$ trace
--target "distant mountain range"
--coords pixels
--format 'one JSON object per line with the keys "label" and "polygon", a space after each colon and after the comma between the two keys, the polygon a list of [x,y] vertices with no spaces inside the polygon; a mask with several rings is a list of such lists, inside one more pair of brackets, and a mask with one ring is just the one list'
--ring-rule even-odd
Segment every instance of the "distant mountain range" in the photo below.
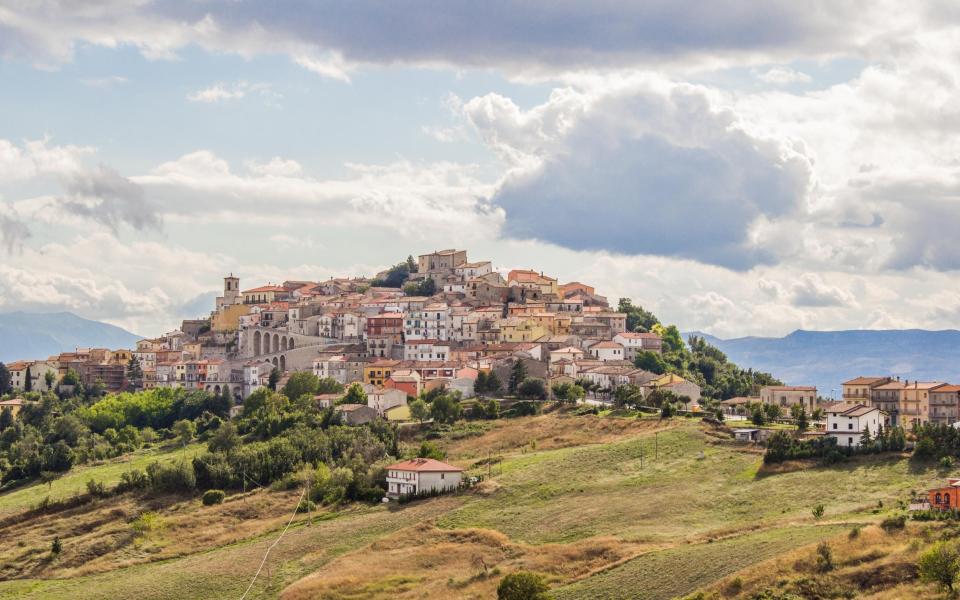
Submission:
{"label": "distant mountain range", "polygon": [[794,385],[811,384],[816,385],[821,396],[829,396],[834,387],[839,397],[841,382],[858,376],[883,375],[897,375],[910,380],[960,382],[960,330],[933,331],[912,329],[901,330],[796,331],[782,338],[747,337],[724,340],[707,334],[692,332],[683,334],[685,339],[690,335],[700,335],[724,352],[730,359],[741,367],[770,372],[785,383]]}
{"label": "distant mountain range", "polygon": [[78,347],[97,347],[114,349],[135,347],[136,341],[142,338],[119,327],[105,323],[82,318],[69,312],[45,313],[10,312],[0,314],[0,362],[9,362],[20,359],[43,359],[61,352],[72,351]]}

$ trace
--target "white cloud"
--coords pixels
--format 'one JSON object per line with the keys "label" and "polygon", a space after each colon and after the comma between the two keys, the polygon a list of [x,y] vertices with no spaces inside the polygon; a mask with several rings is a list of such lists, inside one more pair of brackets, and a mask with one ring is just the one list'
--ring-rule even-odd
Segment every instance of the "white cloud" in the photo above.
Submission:
{"label": "white cloud", "polygon": [[784,67],[774,67],[756,75],[761,81],[775,85],[785,85],[799,83],[808,83],[812,81],[811,77],[805,73]]}
{"label": "white cloud", "polygon": [[81,83],[89,87],[100,88],[109,88],[128,83],[130,81],[126,77],[115,75],[92,78],[85,78],[80,80]]}
{"label": "white cloud", "polygon": [[303,171],[302,166],[296,161],[279,157],[273,157],[268,162],[264,163],[253,161],[247,161],[245,165],[247,169],[251,174],[259,176],[294,177],[301,175]]}
{"label": "white cloud", "polygon": [[217,83],[209,87],[189,93],[186,98],[190,101],[209,104],[242,99],[250,95],[257,95],[271,102],[281,99],[282,95],[274,91],[271,85],[266,83],[252,83],[241,81],[234,84]]}

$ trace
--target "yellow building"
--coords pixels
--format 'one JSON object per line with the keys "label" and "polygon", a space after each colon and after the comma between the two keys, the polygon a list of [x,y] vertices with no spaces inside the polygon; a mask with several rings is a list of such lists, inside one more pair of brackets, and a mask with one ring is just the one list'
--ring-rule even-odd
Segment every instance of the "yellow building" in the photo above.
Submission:
{"label": "yellow building", "polygon": [[504,342],[530,342],[549,335],[549,331],[545,328],[529,318],[525,318],[511,317],[500,322],[499,337],[499,341]]}
{"label": "yellow building", "polygon": [[394,360],[378,360],[363,367],[363,381],[368,384],[382,387],[385,380],[389,378],[394,370],[400,363],[400,361]]}
{"label": "yellow building", "polygon": [[240,317],[249,314],[253,305],[245,304],[236,304],[225,307],[213,315],[211,323],[212,330],[216,332],[230,332],[238,330]]}

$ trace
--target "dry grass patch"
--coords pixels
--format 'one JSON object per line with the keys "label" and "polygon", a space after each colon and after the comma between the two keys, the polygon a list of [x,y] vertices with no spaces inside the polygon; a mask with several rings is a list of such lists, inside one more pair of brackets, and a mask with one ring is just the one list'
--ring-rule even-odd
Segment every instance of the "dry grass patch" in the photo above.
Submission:
{"label": "dry grass patch", "polygon": [[[495,531],[479,529],[441,530],[427,522],[398,532],[359,551],[345,555],[287,588],[281,595],[282,600],[303,600],[317,598],[420,598],[429,597],[486,598],[495,597],[497,585],[504,574],[520,569],[540,572],[554,582],[567,582],[640,553],[641,547],[609,538],[585,540],[571,544],[550,544],[535,546],[511,542],[505,535]],[[414,580],[417,585],[390,587],[385,583]]]}
{"label": "dry grass patch", "polygon": [[536,416],[497,420],[490,423],[490,429],[483,435],[442,442],[451,459],[466,460],[482,458],[492,454],[511,453],[531,447],[531,442],[535,442],[537,451],[610,442],[643,433],[650,433],[670,427],[669,423],[625,417],[605,417],[593,415],[576,415],[555,412]]}

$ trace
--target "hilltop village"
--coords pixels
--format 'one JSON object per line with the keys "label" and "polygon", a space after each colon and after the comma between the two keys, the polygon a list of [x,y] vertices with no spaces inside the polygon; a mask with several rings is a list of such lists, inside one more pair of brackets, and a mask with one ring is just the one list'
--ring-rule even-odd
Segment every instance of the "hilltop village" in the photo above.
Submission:
{"label": "hilltop village", "polygon": [[527,376],[545,381],[548,392],[555,385],[587,379],[599,390],[611,390],[628,382],[648,391],[659,387],[687,398],[692,406],[701,398],[699,385],[673,375],[662,375],[633,366],[639,352],[661,353],[662,336],[650,331],[628,331],[626,314],[616,310],[592,286],[577,282],[561,284],[554,278],[534,270],[512,270],[504,276],[488,261],[470,262],[465,250],[441,250],[410,259],[371,278],[339,278],[322,281],[287,281],[242,289],[239,277],[225,276],[222,293],[208,318],[183,321],[180,328],[157,338],[141,340],[134,349],[83,349],[43,359],[8,364],[13,389],[50,390],[72,370],[85,386],[101,386],[105,392],[162,387],[184,387],[229,394],[237,404],[274,378],[308,370],[344,385],[363,383],[369,392],[385,388],[401,389],[413,398],[440,385],[472,397],[477,374],[495,372],[504,383],[515,361],[523,362]]}

